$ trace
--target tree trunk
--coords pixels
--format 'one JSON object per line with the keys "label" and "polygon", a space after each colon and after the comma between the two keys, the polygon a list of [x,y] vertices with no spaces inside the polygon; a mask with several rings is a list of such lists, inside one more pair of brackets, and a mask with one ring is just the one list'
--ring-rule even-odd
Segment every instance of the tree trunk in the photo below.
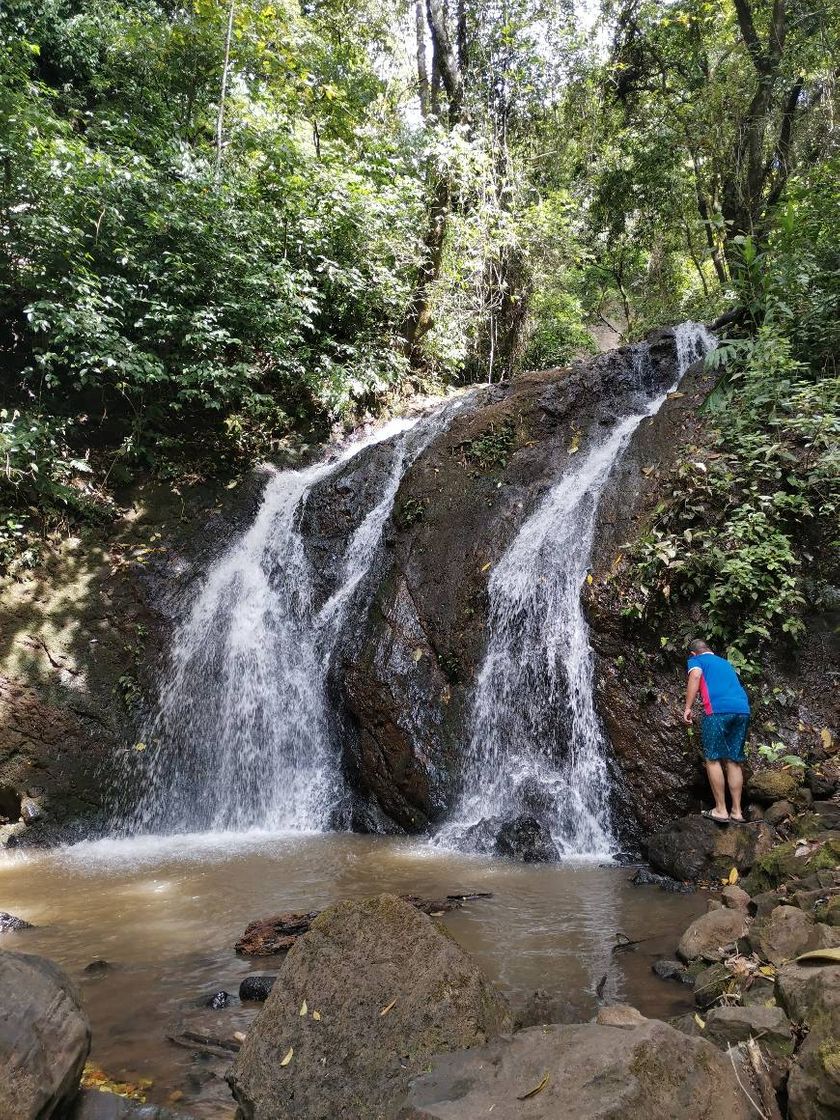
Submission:
{"label": "tree trunk", "polygon": [[221,179],[224,116],[230,59],[230,55],[235,9],[235,0],[230,0],[224,47],[224,60],[215,133],[216,147],[215,179],[218,185]]}

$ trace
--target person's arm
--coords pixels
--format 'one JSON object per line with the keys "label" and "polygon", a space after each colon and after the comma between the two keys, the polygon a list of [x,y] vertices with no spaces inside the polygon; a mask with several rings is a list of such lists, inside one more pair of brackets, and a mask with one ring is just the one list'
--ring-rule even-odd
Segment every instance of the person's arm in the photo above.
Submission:
{"label": "person's arm", "polygon": [[699,668],[693,668],[689,671],[686,690],[685,708],[683,715],[683,719],[686,724],[691,724],[693,721],[692,707],[699,691],[703,671]]}

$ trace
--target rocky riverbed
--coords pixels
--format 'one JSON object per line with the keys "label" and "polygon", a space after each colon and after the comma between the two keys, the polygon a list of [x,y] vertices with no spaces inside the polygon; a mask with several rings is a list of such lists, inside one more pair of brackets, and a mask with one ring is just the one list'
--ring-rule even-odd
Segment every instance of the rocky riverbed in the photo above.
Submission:
{"label": "rocky riverbed", "polygon": [[[585,1118],[753,1116],[756,1101],[767,1118],[830,1120],[840,1107],[837,1041],[840,1035],[840,806],[833,800],[810,800],[797,785],[799,802],[753,803],[754,825],[722,826],[697,816],[680,819],[647,840],[654,871],[613,869],[650,920],[607,935],[601,956],[593,955],[589,980],[575,979],[561,992],[511,990],[469,929],[508,929],[509,953],[532,953],[540,935],[517,936],[503,881],[498,895],[486,889],[407,898],[378,892],[256,921],[226,941],[229,960],[242,959],[241,985],[208,992],[178,1021],[156,1025],[170,1047],[229,1081],[232,1104],[192,1113],[189,1099],[177,1091],[168,1103],[148,1104],[100,1090],[89,1068],[81,1097],[76,1092],[90,1045],[89,984],[99,984],[112,965],[93,960],[75,983],[57,965],[18,951],[0,953],[0,981],[6,1013],[0,1032],[0,1115],[11,1120],[67,1115],[79,1120],[161,1120],[169,1116],[233,1116],[243,1120],[327,1120],[339,1115],[361,1120],[473,1120],[492,1112],[511,1119],[547,1120],[572,1113]],[[631,960],[647,969],[652,987],[683,1002],[680,1014],[652,1013],[650,996],[639,1011],[632,1003],[643,991],[614,972]],[[661,907],[689,906],[694,918],[665,938],[648,943],[650,921]],[[583,894],[605,888],[604,872],[581,870]],[[39,930],[20,928],[4,914],[3,925],[18,946]],[[107,1087],[140,1096],[136,1082],[114,1083],[103,1073]],[[519,868],[522,875],[562,875],[561,869]],[[235,1008],[248,1005],[253,1009],[245,1022]],[[472,881],[484,889],[497,872]]]}

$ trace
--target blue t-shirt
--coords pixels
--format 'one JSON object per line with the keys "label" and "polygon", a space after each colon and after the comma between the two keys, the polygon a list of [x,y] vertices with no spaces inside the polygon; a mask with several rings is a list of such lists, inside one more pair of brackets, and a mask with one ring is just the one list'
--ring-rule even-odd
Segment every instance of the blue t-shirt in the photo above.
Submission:
{"label": "blue t-shirt", "polygon": [[697,668],[701,669],[700,693],[706,714],[750,714],[750,708],[747,695],[733,666],[725,659],[711,653],[704,653],[687,658],[688,671]]}

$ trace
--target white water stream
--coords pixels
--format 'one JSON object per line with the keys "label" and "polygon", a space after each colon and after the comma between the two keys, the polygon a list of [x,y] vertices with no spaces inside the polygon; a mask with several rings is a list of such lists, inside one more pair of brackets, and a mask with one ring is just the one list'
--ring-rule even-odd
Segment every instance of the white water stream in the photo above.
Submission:
{"label": "white water stream", "polygon": [[[595,439],[540,502],[491,572],[488,589],[490,599],[489,638],[473,701],[469,742],[466,751],[462,794],[450,821],[438,832],[438,844],[470,848],[481,822],[507,822],[524,813],[545,822],[559,851],[565,855],[607,857],[616,846],[610,818],[610,781],[607,744],[593,702],[593,661],[588,628],[581,604],[581,590],[589,565],[599,499],[612,472],[641,421],[655,414],[688,368],[716,342],[701,324],[685,323],[676,328],[677,364],[675,384]],[[631,359],[636,383],[641,390],[651,361],[645,343],[633,348]]]}
{"label": "white water stream", "polygon": [[[154,719],[146,738],[148,756],[146,792],[129,822],[132,831],[303,831],[324,829],[344,789],[326,689],[330,662],[352,602],[364,613],[359,590],[373,562],[402,477],[421,452],[447,424],[461,403],[456,401],[419,420],[393,422],[346,449],[339,457],[301,470],[272,471],[253,525],[214,563],[186,618],[178,628]],[[315,608],[314,574],[300,529],[302,510],[313,488],[369,446],[392,439],[390,467],[379,497],[347,542],[334,591],[320,609]]]}

